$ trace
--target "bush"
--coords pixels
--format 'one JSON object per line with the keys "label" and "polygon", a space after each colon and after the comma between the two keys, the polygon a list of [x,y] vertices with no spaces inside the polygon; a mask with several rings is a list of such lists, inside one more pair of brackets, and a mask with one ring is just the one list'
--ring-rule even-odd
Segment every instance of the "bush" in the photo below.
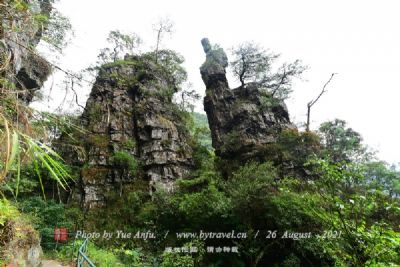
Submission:
{"label": "bush", "polygon": [[117,167],[127,171],[132,175],[136,173],[138,166],[137,160],[132,155],[125,151],[115,151],[111,159],[114,165]]}
{"label": "bush", "polygon": [[[97,266],[106,267],[120,267],[125,266],[118,258],[118,257],[108,250],[100,248],[93,244],[94,243],[89,242],[87,248],[87,255],[92,262]],[[74,246],[65,246],[60,249],[56,254],[57,258],[63,261],[71,261],[71,255],[76,256],[80,247],[83,243],[83,240],[77,240],[74,244]],[[135,265],[129,265],[132,266],[137,266]]]}
{"label": "bush", "polygon": [[187,255],[181,255],[177,253],[164,253],[163,256],[163,261],[160,266],[161,267],[194,267],[194,260],[191,256]]}
{"label": "bush", "polygon": [[10,204],[10,202],[5,199],[1,199],[0,202],[0,228],[4,226],[6,222],[7,221],[12,218],[18,215],[18,211],[17,210],[14,206]]}
{"label": "bush", "polygon": [[49,249],[55,247],[54,235],[54,227],[66,227],[69,231],[74,230],[75,223],[77,223],[72,220],[75,219],[67,214],[72,214],[72,211],[67,212],[64,204],[59,204],[52,200],[46,202],[39,197],[34,197],[24,200],[19,203],[19,209],[23,212],[31,215],[34,226],[39,232],[41,236],[41,244],[44,249]]}
{"label": "bush", "polygon": [[0,202],[0,264],[10,262],[13,260],[16,262],[21,262],[25,266],[22,262],[25,262],[22,251],[27,251],[33,247],[38,246],[40,241],[39,235],[32,225],[27,215],[19,213],[14,203],[10,202],[5,199],[1,199]]}
{"label": "bush", "polygon": [[117,256],[116,256],[111,252],[97,247],[93,244],[89,242],[88,249],[88,256],[93,262],[96,266],[112,267],[123,266],[125,266],[120,261]]}

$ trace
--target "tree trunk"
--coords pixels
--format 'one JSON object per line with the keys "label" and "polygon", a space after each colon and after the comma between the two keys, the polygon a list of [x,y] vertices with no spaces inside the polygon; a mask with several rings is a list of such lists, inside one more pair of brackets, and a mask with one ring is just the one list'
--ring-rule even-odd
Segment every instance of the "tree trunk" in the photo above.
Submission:
{"label": "tree trunk", "polygon": [[162,28],[160,27],[159,31],[158,29],[157,40],[156,46],[155,57],[155,63],[159,62],[158,61],[158,54],[160,39]]}
{"label": "tree trunk", "polygon": [[306,131],[309,132],[310,128],[309,130],[310,122],[310,116],[311,106],[309,103],[307,106],[307,118],[306,127]]}

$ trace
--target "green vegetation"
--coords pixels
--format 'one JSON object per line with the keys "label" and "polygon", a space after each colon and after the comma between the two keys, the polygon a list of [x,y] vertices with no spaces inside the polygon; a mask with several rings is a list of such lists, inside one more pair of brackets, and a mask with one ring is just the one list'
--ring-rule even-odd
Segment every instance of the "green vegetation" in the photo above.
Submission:
{"label": "green vegetation", "polygon": [[[171,100],[174,93],[178,92],[181,88],[182,83],[187,79],[187,75],[186,71],[182,66],[184,59],[180,54],[175,51],[168,49],[159,49],[160,37],[164,31],[168,31],[161,23],[158,32],[157,46],[156,51],[140,52],[141,38],[135,34],[124,34],[118,31],[111,31],[107,40],[111,46],[101,50],[98,56],[99,60],[97,66],[88,68],[89,71],[99,72],[100,76],[104,78],[110,78],[117,86],[124,87],[128,89],[134,87],[139,88],[144,95],[153,95],[161,97],[165,99]],[[131,73],[124,73],[123,66],[134,66],[136,75],[131,75]],[[164,84],[160,85],[157,81],[161,79],[167,82],[168,86]]]}
{"label": "green vegetation", "polygon": [[125,151],[116,151],[111,158],[111,159],[113,163],[116,168],[128,171],[130,173],[133,175],[137,172],[138,164],[136,160],[132,155]]}
{"label": "green vegetation", "polygon": [[[13,197],[17,199],[19,192],[19,186],[22,185],[26,188],[34,185],[31,179],[26,179],[23,174],[24,169],[29,168],[34,171],[41,188],[43,195],[45,195],[42,175],[43,171],[61,187],[65,189],[72,178],[67,167],[61,158],[50,146],[46,145],[47,130],[43,131],[50,123],[53,128],[55,124],[54,117],[38,113],[21,103],[18,95],[21,85],[17,84],[12,70],[11,58],[7,56],[10,52],[2,49],[0,64],[0,87],[1,91],[0,96],[0,140],[2,140],[0,147],[0,193],[4,197],[4,188],[12,193]],[[2,22],[0,30],[0,38],[14,43],[17,41],[8,39],[14,33],[24,34],[28,36],[36,34],[39,28],[46,29],[55,23],[60,22],[60,18],[50,18],[46,12],[38,13],[31,2],[29,5],[26,1],[13,0],[1,5]],[[36,57],[45,65],[47,64],[44,60],[37,56],[34,48],[24,46],[29,58]],[[59,35],[57,40],[62,41],[65,31],[53,33]],[[31,27],[22,28],[22,21]],[[33,117],[42,119],[35,121]],[[46,35],[46,33],[40,31],[40,34]],[[43,10],[47,9],[43,5]],[[64,20],[64,24],[68,23]]]}
{"label": "green vegetation", "polygon": [[129,150],[133,150],[135,148],[136,144],[136,142],[134,140],[130,139],[126,140],[122,142],[122,147],[125,149]]}
{"label": "green vegetation", "polygon": [[[97,266],[111,267],[116,266],[120,267],[125,266],[121,261],[115,254],[116,251],[109,251],[105,249],[102,249],[92,243],[89,243],[88,248],[88,255],[94,264]],[[75,256],[77,252],[77,248],[78,248],[82,245],[83,241],[79,240],[72,246],[63,246],[57,251],[52,251],[49,256],[56,257],[60,260],[68,263]],[[137,266],[138,267],[141,265]]]}
{"label": "green vegetation", "polygon": [[0,226],[3,227],[9,218],[16,217],[17,213],[18,215],[17,209],[13,206],[5,199],[4,199],[0,201],[0,212],[1,210],[0,217]]}
{"label": "green vegetation", "polygon": [[[150,258],[164,266],[247,266],[300,266],[304,264],[311,266],[389,266],[399,264],[400,236],[398,227],[400,220],[399,200],[395,197],[398,193],[399,172],[379,162],[346,160],[338,162],[331,157],[329,153],[336,153],[336,148],[324,145],[315,133],[289,130],[283,132],[275,145],[267,147],[264,157],[265,162],[250,162],[243,165],[226,178],[215,168],[214,159],[207,153],[199,154],[199,161],[208,162],[200,165],[191,180],[178,180],[178,189],[173,194],[164,192],[160,188],[150,199],[144,190],[141,197],[136,196],[125,200],[125,207],[135,207],[123,212],[125,221],[121,225],[150,229],[157,229],[157,233],[172,232],[165,240],[159,239],[150,242],[136,241],[132,243],[124,242],[129,249],[144,248],[143,253],[149,255],[141,259],[148,264]],[[237,246],[241,254],[224,253],[217,255],[208,253],[198,254],[170,253],[162,251],[166,247],[183,247],[187,241],[200,242],[197,246],[204,251],[207,246]],[[228,232],[233,231],[247,233],[248,239],[205,239],[180,239],[173,235],[177,232],[200,232]],[[309,237],[296,239],[282,237],[287,233],[309,233]],[[342,128],[333,139],[339,140],[342,132],[351,132],[348,128]],[[361,147],[357,145],[345,150],[351,154]],[[321,132],[321,139],[325,138],[325,132]],[[259,238],[254,237],[258,231]],[[351,138],[349,144],[354,144]]]}
{"label": "green vegetation", "polygon": [[271,96],[281,100],[287,99],[293,88],[291,88],[293,79],[301,76],[306,69],[306,67],[302,65],[300,59],[290,63],[284,63],[275,71],[273,67],[273,64],[281,55],[269,52],[255,43],[253,42],[246,42],[232,48],[232,52],[233,60],[230,62],[230,66],[234,75],[240,82],[242,87],[249,83],[253,83],[269,92]]}
{"label": "green vegetation", "polygon": [[209,150],[213,150],[212,146],[211,133],[209,127],[208,120],[206,114],[199,113],[195,112],[192,113],[194,125],[196,125],[196,131],[193,133],[198,136],[197,137],[198,140],[201,145]]}
{"label": "green vegetation", "polygon": [[[207,127],[205,115],[195,113],[186,117],[187,128],[192,134],[197,169],[189,180],[178,180],[175,193],[168,193],[160,189],[150,196],[145,182],[135,184],[122,195],[115,192],[108,196],[110,207],[92,211],[84,222],[83,215],[78,209],[49,201],[45,203],[42,199],[29,197],[20,201],[19,207],[31,220],[42,236],[42,246],[46,249],[54,249],[54,244],[50,242],[54,225],[63,226],[73,229],[88,229],[95,231],[122,229],[126,232],[146,231],[152,229],[158,237],[170,232],[166,239],[160,238],[146,240],[136,239],[93,240],[89,246],[89,254],[92,260],[101,266],[175,266],[235,266],[301,266],[305,264],[309,266],[395,266],[399,264],[400,240],[399,228],[400,223],[399,186],[400,172],[382,162],[374,161],[361,142],[361,136],[341,121],[323,123],[319,134],[294,130],[283,131],[278,137],[277,142],[264,148],[260,162],[249,162],[236,167],[228,174],[216,170],[217,162],[208,146],[210,141],[209,131],[199,131]],[[178,239],[175,233],[188,232],[198,233],[203,232],[229,233],[233,230],[237,233],[245,233],[248,238],[238,239]],[[132,171],[137,171],[137,163],[133,156],[122,150],[114,153],[112,159],[117,168]],[[76,252],[79,242],[72,246],[72,241],[67,245],[61,245],[57,251],[48,254],[68,262]],[[240,253],[228,253],[214,254],[205,252],[208,246],[222,246],[237,247]],[[196,246],[200,252],[194,254],[166,252],[164,248],[185,247]],[[309,237],[296,239],[284,237],[286,233],[306,233]],[[8,218],[17,212],[15,208],[0,206]],[[126,145],[134,147],[134,143],[128,140]],[[342,153],[337,153],[340,145]]]}
{"label": "green vegetation", "polygon": [[124,34],[117,30],[115,30],[110,32],[107,41],[112,47],[107,47],[102,49],[98,57],[100,61],[99,63],[106,63],[111,61],[116,62],[121,61],[121,56],[127,53],[134,54],[141,44],[142,42],[141,38],[135,34]]}
{"label": "green vegetation", "polygon": [[17,262],[23,262],[23,259],[18,254],[22,251],[26,251],[31,247],[39,245],[40,241],[39,236],[31,225],[30,217],[28,217],[24,214],[20,213],[15,206],[15,204],[4,199],[0,200],[0,264],[6,263],[13,259],[17,260]]}
{"label": "green vegetation", "polygon": [[[19,101],[15,81],[9,76],[10,58],[6,52],[0,56],[0,196],[0,261],[9,261],[9,252],[39,242],[47,254],[70,262],[82,241],[72,239],[56,248],[53,239],[54,227],[66,227],[72,232],[83,229],[100,233],[121,230],[126,233],[151,232],[155,236],[150,238],[116,238],[91,240],[88,255],[99,266],[160,266],[164,267],[243,266],[400,266],[400,172],[398,168],[377,160],[362,142],[361,135],[339,120],[323,123],[318,132],[289,129],[277,133],[276,142],[258,147],[258,154],[246,159],[237,158],[237,144],[241,140],[238,132],[232,131],[225,136],[223,152],[231,155],[223,159],[215,157],[211,144],[210,131],[205,114],[187,113],[188,105],[171,105],[171,112],[183,120],[177,129],[189,133],[195,168],[188,179],[176,180],[174,191],[168,192],[161,188],[149,193],[149,180],[137,179],[127,185],[123,184],[124,175],[135,176],[140,170],[140,162],[134,155],[135,142],[131,140],[122,141],[119,148],[108,159],[115,169],[111,173],[110,166],[67,166],[55,150],[47,144],[51,142],[46,136],[58,137],[63,133],[75,148],[91,145],[102,148],[111,148],[109,135],[86,132],[74,124],[74,117],[38,114]],[[99,57],[103,65],[97,68],[102,76],[129,90],[138,90],[143,96],[154,95],[163,100],[171,100],[174,93],[180,90],[186,78],[182,56],[171,50],[159,48],[162,34],[171,30],[169,26],[160,24],[156,29],[158,37],[155,51],[139,53],[140,38],[135,35],[112,31],[108,40],[111,47],[104,49]],[[275,105],[275,99],[285,99],[291,91],[291,81],[305,70],[298,61],[284,65],[275,73],[271,73],[271,64],[277,57],[248,42],[234,51],[237,57],[232,63],[234,70],[243,86],[252,81],[267,90],[261,108],[268,109]],[[67,20],[55,18],[55,24],[44,14],[33,14],[26,1],[13,0],[0,5],[1,14],[11,14],[2,18],[0,40],[7,34],[23,31],[21,25],[11,23],[17,17],[29,24],[43,27],[44,35],[56,45],[62,45],[68,25]],[[84,175],[88,184],[97,182],[94,178],[120,180],[121,189],[102,192],[108,201],[105,207],[92,207],[88,213],[77,207],[76,192],[69,192],[75,171]],[[182,237],[177,233],[233,233],[230,239],[199,236]],[[99,120],[103,115],[101,106],[94,106],[90,115]],[[211,247],[237,249],[238,253],[225,251],[212,253],[207,250]],[[196,247],[197,252],[170,251],[166,248]],[[136,68],[137,75],[121,75],[127,66]],[[222,49],[217,49],[215,60],[225,60]],[[5,249],[12,239],[17,246]],[[170,147],[174,145],[166,139],[162,145]],[[70,202],[66,204],[68,198],[62,189],[68,190]],[[165,126],[171,124],[170,120],[164,119]],[[133,55],[122,58],[127,51]],[[167,85],[155,81],[167,81]]]}
{"label": "green vegetation", "polygon": [[31,197],[21,201],[18,205],[21,212],[28,214],[34,218],[32,221],[35,228],[41,235],[41,244],[44,249],[50,249],[55,247],[54,234],[54,228],[57,227],[61,228],[64,227],[74,232],[78,226],[82,224],[83,217],[82,214],[73,208],[66,209],[63,203],[56,203],[53,199],[46,202],[41,197]]}
{"label": "green vegetation", "polygon": [[269,93],[264,91],[261,91],[262,93],[260,100],[260,110],[264,112],[270,111],[275,107],[279,106],[281,101],[277,98],[272,97],[272,94]]}
{"label": "green vegetation", "polygon": [[120,66],[137,66],[139,64],[138,61],[132,60],[126,60],[120,59],[122,60],[118,60],[111,62],[106,63],[103,65],[102,66],[103,69],[107,69]]}
{"label": "green vegetation", "polygon": [[228,133],[224,136],[223,145],[221,148],[221,153],[226,153],[230,152],[237,151],[238,145],[237,147],[238,141],[239,143],[241,139],[240,139],[241,137],[239,132],[232,130],[234,131],[232,131]]}
{"label": "green vegetation", "polygon": [[347,161],[360,161],[367,160],[369,155],[365,146],[362,145],[362,140],[361,135],[350,128],[346,128],[346,121],[336,119],[336,120],[323,123],[320,127],[319,131],[322,137],[322,143],[324,144],[326,156],[329,156],[334,162]]}
{"label": "green vegetation", "polygon": [[[32,194],[36,196],[42,194],[44,199],[48,193],[46,186],[50,182],[62,189],[68,189],[72,178],[70,169],[54,149],[48,145],[53,137],[58,136],[60,125],[66,125],[55,116],[38,112],[28,107],[24,101],[29,100],[30,94],[30,88],[25,88],[24,83],[20,81],[15,73],[15,62],[21,63],[18,57],[22,57],[32,61],[25,64],[31,64],[36,75],[43,79],[49,74],[49,64],[41,57],[30,43],[26,43],[30,38],[33,44],[42,37],[51,47],[60,51],[65,43],[65,38],[70,28],[69,22],[54,9],[49,13],[49,4],[54,1],[29,1],[11,0],[2,2],[0,6],[0,37],[1,41],[0,50],[0,192],[0,266],[14,259],[24,265],[22,255],[30,249],[39,245],[40,238],[37,232],[33,227],[37,221],[41,230],[46,230],[47,219],[38,222],[36,214],[28,215],[18,210],[23,200],[28,200]],[[12,50],[17,47],[21,50],[13,55]],[[38,209],[44,208],[35,202],[34,206]],[[51,210],[45,212],[52,215]],[[6,200],[11,198],[15,201]]]}

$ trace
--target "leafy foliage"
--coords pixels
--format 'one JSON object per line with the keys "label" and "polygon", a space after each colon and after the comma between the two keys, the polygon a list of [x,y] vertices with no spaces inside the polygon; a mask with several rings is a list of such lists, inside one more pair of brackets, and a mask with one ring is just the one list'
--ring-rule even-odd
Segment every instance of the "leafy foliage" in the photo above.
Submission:
{"label": "leafy foliage", "polygon": [[[118,267],[127,266],[121,261],[117,255],[119,251],[110,251],[106,249],[102,249],[91,242],[90,241],[87,248],[88,252],[88,255],[92,262],[97,266],[114,267]],[[76,255],[80,246],[82,245],[83,241],[78,239],[74,245],[75,246],[67,246],[61,247],[59,251],[56,252],[56,257],[64,261],[69,262],[71,259],[71,255]],[[130,266],[139,267],[145,266],[143,265],[131,264],[135,262],[130,262]],[[130,251],[125,251],[128,253]]]}
{"label": "leafy foliage", "polygon": [[61,52],[68,44],[70,40],[69,36],[73,35],[72,26],[68,18],[64,16],[57,10],[53,8],[49,16],[36,17],[36,20],[39,21],[42,19],[42,21],[45,25],[42,35],[41,39],[46,42],[52,47],[54,47],[57,51]]}
{"label": "leafy foliage", "polygon": [[251,42],[241,44],[232,51],[235,58],[231,63],[233,73],[238,77],[243,87],[247,81],[254,81],[252,82],[263,80],[266,72],[271,70],[271,63],[279,56],[271,53],[267,55],[266,51],[256,44]]}
{"label": "leafy foliage", "polygon": [[[1,160],[0,165],[2,169],[0,176],[0,183],[4,183],[9,175],[15,175],[17,183],[19,184],[21,173],[21,165],[29,159],[32,161],[44,194],[43,186],[40,168],[46,169],[49,173],[51,178],[58,182],[64,189],[68,186],[68,181],[72,178],[68,172],[68,168],[64,165],[60,156],[50,147],[36,140],[30,136],[24,133],[14,124],[3,116],[3,124],[5,131],[0,130],[0,133],[7,142],[2,147],[6,153],[5,153],[0,156]],[[18,196],[18,186],[16,186],[15,196]]]}
{"label": "leafy foliage", "polygon": [[197,138],[199,142],[199,143],[209,150],[213,150],[212,146],[211,133],[210,129],[209,128],[207,116],[205,114],[194,112],[192,114],[195,127],[194,134],[196,139]]}
{"label": "leafy foliage", "polygon": [[116,151],[113,155],[111,159],[116,167],[129,172],[134,175],[136,173],[138,166],[138,164],[136,160],[132,155],[125,151]]}
{"label": "leafy foliage", "polygon": [[[26,214],[41,234],[43,248],[51,249],[54,227],[61,226],[74,230],[84,228],[96,231],[122,229],[128,232],[149,229],[164,237],[153,240],[103,240],[89,246],[89,256],[100,266],[294,266],[396,266],[400,264],[400,211],[399,207],[400,181],[399,171],[383,162],[373,160],[364,145],[360,134],[347,127],[345,121],[337,120],[321,124],[318,137],[315,133],[285,130],[276,136],[276,142],[260,148],[254,162],[235,159],[218,162],[212,151],[210,133],[205,115],[185,113],[191,107],[183,102],[180,114],[187,124],[179,126],[190,133],[196,170],[190,174],[190,179],[178,180],[174,192],[166,192],[160,188],[150,196],[147,181],[137,180],[119,192],[107,192],[107,206],[84,215],[76,208],[26,195],[18,204],[19,209]],[[22,192],[30,192],[39,185],[45,191],[43,180],[48,176],[66,189],[71,178],[70,169],[49,145],[41,126],[52,129],[51,135],[72,134],[79,128],[69,125],[69,120],[42,113],[34,123],[30,122],[35,113],[28,108],[22,107],[15,93],[16,85],[5,75],[1,74],[0,115],[0,193],[10,190],[16,199]],[[155,27],[157,38],[156,50],[144,53],[139,52],[140,38],[136,35],[112,31],[108,37],[109,47],[102,50],[99,59],[104,65],[96,69],[111,77],[116,85],[131,88],[133,83],[142,94],[151,94],[143,83],[148,77],[163,78],[168,82],[167,89],[157,94],[169,99],[180,89],[187,76],[183,66],[184,58],[174,51],[160,48],[163,35],[173,30],[170,24],[162,22]],[[305,69],[298,60],[274,69],[273,64],[280,56],[268,52],[253,43],[245,43],[233,50],[234,58],[231,65],[242,86],[254,82],[266,91],[262,109],[273,107],[275,99],[283,100],[290,94],[293,79],[300,76]],[[32,13],[32,8],[26,1],[12,0],[0,6],[1,15],[12,12],[2,18],[0,38],[21,30],[21,25],[10,23],[15,19],[43,27],[43,37],[57,46],[63,47],[65,34],[70,26],[66,19],[53,12],[53,17]],[[129,140],[110,158],[116,169],[133,175],[139,170],[139,164],[131,152],[135,144]],[[180,238],[175,233],[182,232],[198,233],[200,231],[225,233],[233,230],[247,234],[245,238],[220,239]],[[20,212],[6,200],[0,200],[0,242],[4,243],[2,234],[6,224]],[[165,246],[196,245],[201,250],[196,256],[164,252]],[[209,246],[237,246],[240,254],[205,254],[204,247]],[[225,151],[235,151],[240,137],[235,131],[225,135]],[[109,140],[101,135],[88,135],[93,143],[107,145]],[[122,76],[117,72],[128,65],[136,69],[138,74]],[[2,71],[9,67],[10,55],[2,54],[0,62]],[[297,239],[283,237],[288,233],[310,233],[310,237]],[[215,60],[225,61],[223,50],[217,50]],[[188,98],[196,96],[191,90],[181,95]],[[58,254],[64,258],[67,252],[68,248],[64,248]],[[31,179],[33,172],[38,176],[37,182]],[[82,145],[76,139],[74,145]]]}
{"label": "leafy foliage", "polygon": [[[0,60],[0,86],[1,90],[0,99],[1,103],[0,108],[0,140],[2,140],[0,147],[0,184],[2,188],[7,180],[13,180],[15,185],[13,189],[13,193],[15,197],[18,195],[18,186],[21,179],[21,168],[28,163],[33,163],[40,182],[43,188],[42,180],[40,175],[39,168],[43,167],[50,173],[50,177],[57,181],[61,187],[66,188],[67,182],[71,177],[67,168],[58,154],[43,141],[43,132],[39,132],[30,122],[34,116],[39,115],[31,109],[21,104],[18,94],[18,90],[11,70],[10,59],[5,55],[8,52],[1,50],[1,57],[7,60]],[[63,21],[64,25],[68,24],[67,20],[57,16],[51,17],[56,11],[55,9],[52,15],[45,12],[49,10],[48,3],[29,2],[16,0],[13,0],[1,5],[0,10],[2,16],[0,28],[0,34],[2,38],[21,46],[16,39],[21,33],[29,36],[37,34],[39,39],[43,33],[43,29],[50,29],[55,23]],[[57,35],[56,39],[61,42],[66,32],[53,29],[52,34]],[[22,47],[30,54],[35,54],[34,48],[28,47]],[[35,4],[40,5],[40,12]]]}
{"label": "leafy foliage", "polygon": [[351,163],[345,165],[341,164],[332,164],[324,160],[314,160],[309,163],[315,166],[315,170],[321,178],[314,183],[315,189],[322,197],[320,203],[327,212],[318,211],[315,213],[325,224],[328,229],[335,230],[343,233],[342,238],[327,240],[327,245],[343,264],[354,266],[367,266],[399,264],[400,241],[397,229],[399,220],[398,199],[393,199],[383,193],[379,189],[369,190],[370,185],[365,178],[363,165]]}
{"label": "leafy foliage", "polygon": [[72,208],[66,211],[64,204],[57,203],[52,200],[46,202],[42,199],[38,197],[32,197],[19,202],[19,208],[23,213],[28,214],[33,217],[33,222],[34,226],[39,232],[41,236],[41,243],[42,247],[47,248],[55,248],[54,235],[54,227],[64,227],[69,229],[69,231],[74,231],[82,221],[83,218],[81,213],[77,212]]}
{"label": "leafy foliage", "polygon": [[14,206],[10,205],[9,201],[8,201],[5,199],[1,200],[0,201],[0,226],[3,227],[7,220],[8,220],[13,217],[14,217],[18,214],[17,210]]}
{"label": "leafy foliage", "polygon": [[119,60],[122,60],[124,55],[128,53],[131,54],[136,54],[142,42],[141,38],[136,34],[124,34],[117,30],[115,30],[110,32],[106,41],[112,46],[101,49],[100,53],[98,57],[100,61],[99,63],[115,62]]}
{"label": "leafy foliage", "polygon": [[[169,101],[172,99],[173,94],[180,90],[183,83],[187,79],[187,74],[182,65],[184,58],[178,53],[172,50],[160,50],[158,53],[158,61],[154,62],[154,52],[148,52],[140,54],[126,55],[123,60],[119,59],[115,61],[109,61],[105,64],[89,69],[92,71],[99,71],[99,75],[100,77],[109,79],[118,86],[127,88],[137,88],[145,95],[150,95],[154,94],[163,97]],[[135,69],[134,76],[129,71],[127,74],[125,66],[130,66]],[[159,81],[163,81],[167,82],[167,85],[164,84],[160,85]],[[155,88],[150,91],[149,88]]]}
{"label": "leafy foliage", "polygon": [[[193,115],[200,118],[187,117],[187,126],[193,137],[193,145],[199,149],[197,170],[192,173],[191,179],[179,180],[175,191],[169,194],[160,188],[150,196],[144,186],[134,185],[134,189],[129,193],[110,199],[110,207],[98,212],[105,213],[116,220],[101,220],[98,213],[92,213],[97,223],[94,229],[115,229],[124,226],[126,231],[134,232],[140,229],[152,229],[160,236],[170,233],[165,239],[158,239],[149,241],[131,240],[123,242],[115,240],[110,244],[100,242],[103,248],[114,251],[118,256],[111,264],[124,264],[128,266],[146,266],[152,262],[165,266],[251,266],[394,266],[399,263],[400,243],[398,228],[400,221],[399,201],[396,197],[396,187],[399,178],[397,170],[381,162],[349,160],[334,162],[331,156],[336,150],[330,151],[315,133],[292,130],[283,131],[278,137],[276,143],[266,148],[261,162],[250,162],[240,165],[227,176],[216,169],[215,159],[200,141],[203,136],[196,133],[204,122],[200,115]],[[164,252],[163,247],[185,246],[189,242],[200,242],[197,246],[203,249],[207,246],[237,246],[240,254],[221,254],[201,253],[197,255]],[[200,232],[229,232],[233,230],[246,233],[247,239],[180,239],[174,233],[185,232]],[[310,233],[310,237],[297,239],[282,237],[287,233]],[[125,155],[121,155],[121,165],[129,165]],[[293,166],[303,171],[291,171]],[[265,238],[273,234],[277,238]],[[102,258],[104,262],[112,259]]]}
{"label": "leafy foliage", "polygon": [[273,69],[273,64],[275,60],[279,58],[279,54],[269,53],[261,47],[253,42],[248,42],[240,44],[236,47],[232,48],[233,59],[230,64],[233,73],[241,83],[242,87],[249,82],[256,83],[261,88],[263,88],[270,92],[272,97],[275,97],[279,99],[287,99],[292,90],[291,87],[293,79],[301,76],[301,75],[306,69],[306,67],[302,66],[301,61],[297,60],[291,63],[284,63],[276,70]]}
{"label": "leafy foliage", "polygon": [[[160,67],[161,74],[164,74],[161,76],[169,79],[167,80],[171,79],[171,84],[175,85],[178,91],[180,85],[187,79],[187,74],[185,70],[182,65],[184,61],[183,56],[172,50],[167,49],[158,51],[157,60],[156,64]],[[151,61],[154,57],[154,52],[149,52],[145,54],[144,53],[144,57]]]}
{"label": "leafy foliage", "polygon": [[368,155],[366,147],[362,145],[362,139],[360,134],[352,129],[346,127],[346,122],[342,120],[336,119],[336,120],[323,123],[319,129],[322,138],[322,142],[325,148],[325,155],[329,156],[335,162],[357,160],[361,160],[370,155]]}
{"label": "leafy foliage", "polygon": [[399,170],[397,170],[395,166],[388,166],[388,164],[382,161],[372,161],[365,163],[364,168],[365,182],[367,183],[368,187],[376,189],[382,190],[383,193],[387,194],[392,197],[398,198],[400,193],[400,174]]}

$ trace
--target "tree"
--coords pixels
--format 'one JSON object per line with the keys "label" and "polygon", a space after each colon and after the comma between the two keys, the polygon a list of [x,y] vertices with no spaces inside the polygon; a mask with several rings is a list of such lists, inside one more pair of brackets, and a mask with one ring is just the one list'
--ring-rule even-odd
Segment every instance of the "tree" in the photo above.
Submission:
{"label": "tree", "polygon": [[[173,50],[165,49],[159,50],[156,54],[155,59],[157,64],[164,70],[167,77],[172,77],[172,82],[176,87],[180,87],[180,86],[187,78],[187,73],[182,64],[185,60],[183,56]],[[181,88],[176,88],[179,89]]]}
{"label": "tree", "polygon": [[353,160],[360,160],[364,159],[370,155],[367,153],[367,149],[362,143],[362,138],[360,134],[352,129],[347,127],[346,122],[342,120],[336,119],[333,121],[329,121],[321,124],[319,131],[321,135],[323,144],[325,148],[325,155],[330,158],[334,162],[346,161],[349,162]]}
{"label": "tree", "polygon": [[366,180],[368,184],[371,188],[383,190],[382,191],[387,194],[391,197],[399,197],[400,193],[400,171],[396,170],[396,166],[390,166],[386,163],[382,161],[374,161],[366,163],[364,168]]}
{"label": "tree", "polygon": [[253,42],[245,42],[232,49],[232,54],[234,58],[230,63],[233,73],[241,83],[242,88],[249,82],[255,83],[262,88],[266,89],[270,92],[272,97],[276,97],[282,99],[286,99],[291,91],[292,82],[293,78],[299,77],[305,71],[306,67],[302,66],[300,60],[297,60],[291,63],[284,63],[278,68],[276,72],[273,71],[273,62],[281,56],[278,54],[270,53],[258,45]]}
{"label": "tree", "polygon": [[[62,52],[62,51],[69,43],[70,39],[73,35],[72,26],[68,18],[62,15],[61,13],[54,9],[53,8],[49,17],[45,17],[44,23],[45,23],[44,29],[41,40],[47,42],[51,48],[55,48],[58,52]],[[44,26],[39,25],[40,27]]]}
{"label": "tree", "polygon": [[336,73],[332,73],[330,78],[325,84],[322,89],[322,90],[319,95],[318,95],[316,99],[311,100],[307,105],[307,116],[306,129],[307,133],[309,131],[310,123],[311,108],[320,98],[323,94],[327,92],[325,89],[326,87],[330,82]]}
{"label": "tree", "polygon": [[114,62],[123,58],[124,54],[128,53],[129,54],[135,54],[142,43],[141,39],[138,35],[134,33],[130,34],[122,34],[119,30],[115,30],[110,32],[108,36],[107,41],[111,46],[103,49],[102,48],[98,57],[103,63],[111,61],[115,61]]}
{"label": "tree", "polygon": [[173,31],[174,23],[167,17],[165,18],[160,18],[153,26],[154,31],[157,33],[156,43],[155,54],[155,60],[156,64],[158,62],[159,50],[160,45],[165,34],[171,34]]}
{"label": "tree", "polygon": [[159,77],[157,78],[163,77],[168,83],[168,87],[171,94],[170,97],[172,97],[173,93],[180,91],[182,84],[186,81],[187,77],[187,73],[182,64],[184,60],[183,56],[173,50],[164,49],[158,51],[158,62],[155,62],[156,59],[155,52],[153,51],[145,53],[139,56],[140,60],[147,63],[151,64],[153,67],[152,75]]}
{"label": "tree", "polygon": [[188,83],[186,87],[182,90],[179,93],[180,100],[179,105],[181,110],[184,111],[188,111],[193,112],[195,106],[194,102],[198,101],[201,97],[194,88],[193,90],[192,88],[192,84],[190,83]]}
{"label": "tree", "polygon": [[[377,188],[371,188],[364,171],[363,164],[353,162],[345,163],[332,163],[326,160],[319,159],[310,161],[314,174],[320,177],[312,183],[313,191],[318,193],[319,197],[318,201],[319,207],[312,211],[316,217],[321,219],[325,223],[324,231],[335,235],[331,238],[322,238],[322,247],[329,247],[332,255],[336,254],[340,263],[336,266],[392,266],[399,263],[400,236],[397,230],[400,214],[396,211],[399,204],[398,199],[391,199]],[[335,237],[339,234],[339,238]]]}

